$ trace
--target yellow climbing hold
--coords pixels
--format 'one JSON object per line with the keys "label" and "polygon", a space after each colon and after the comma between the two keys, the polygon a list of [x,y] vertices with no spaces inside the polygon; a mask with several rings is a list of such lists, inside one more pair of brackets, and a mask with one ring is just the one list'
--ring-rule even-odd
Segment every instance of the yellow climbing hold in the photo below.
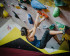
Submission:
{"label": "yellow climbing hold", "polygon": [[0,7],[4,7],[5,6],[1,3],[0,2]]}
{"label": "yellow climbing hold", "polygon": [[41,19],[43,16],[40,16]]}
{"label": "yellow climbing hold", "polygon": [[3,12],[3,17],[8,17],[9,15],[7,11],[5,9]]}
{"label": "yellow climbing hold", "polygon": [[41,9],[45,12],[51,12],[47,9]]}
{"label": "yellow climbing hold", "polygon": [[22,9],[18,6],[14,6],[18,9]]}
{"label": "yellow climbing hold", "polygon": [[70,35],[66,34],[65,34],[61,37],[64,38],[66,39],[64,40],[70,40]]}
{"label": "yellow climbing hold", "polygon": [[21,1],[19,0],[18,0],[19,2]]}
{"label": "yellow climbing hold", "polygon": [[47,5],[51,7],[55,7],[55,4],[53,0],[37,0],[40,2],[45,5]]}

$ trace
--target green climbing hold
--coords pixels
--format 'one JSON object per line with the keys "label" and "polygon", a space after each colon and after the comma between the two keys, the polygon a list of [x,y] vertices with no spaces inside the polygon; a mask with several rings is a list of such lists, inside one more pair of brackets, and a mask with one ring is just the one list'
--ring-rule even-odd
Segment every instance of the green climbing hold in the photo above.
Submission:
{"label": "green climbing hold", "polygon": [[58,17],[60,14],[60,9],[57,7],[56,6],[53,12],[53,16],[55,17]]}
{"label": "green climbing hold", "polygon": [[51,30],[55,29],[55,24],[53,24],[48,28]]}
{"label": "green climbing hold", "polygon": [[55,4],[55,6],[66,6],[68,4],[66,4],[61,0],[54,0]]}
{"label": "green climbing hold", "polygon": [[28,1],[25,3],[30,4],[32,3],[28,0],[26,0]]}
{"label": "green climbing hold", "polygon": [[20,0],[21,3],[24,3],[23,0]]}
{"label": "green climbing hold", "polygon": [[65,27],[66,26],[60,23],[55,21],[56,25],[58,28],[58,30],[63,31]]}

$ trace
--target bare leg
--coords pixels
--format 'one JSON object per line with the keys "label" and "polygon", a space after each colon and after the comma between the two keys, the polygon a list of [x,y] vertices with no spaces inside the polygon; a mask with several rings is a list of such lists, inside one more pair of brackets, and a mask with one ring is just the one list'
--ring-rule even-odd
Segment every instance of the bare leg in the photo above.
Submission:
{"label": "bare leg", "polygon": [[50,31],[50,33],[49,31],[50,35],[62,34],[64,32],[62,31]]}
{"label": "bare leg", "polygon": [[41,22],[45,20],[45,17],[43,17],[37,25],[37,28],[41,23]]}
{"label": "bare leg", "polygon": [[53,38],[57,41],[60,46],[61,42],[57,37],[56,34]]}
{"label": "bare leg", "polygon": [[45,20],[45,19],[44,15],[43,18],[39,21],[41,22]]}
{"label": "bare leg", "polygon": [[36,19],[34,25],[35,26],[37,27],[39,17],[39,13],[37,13]]}

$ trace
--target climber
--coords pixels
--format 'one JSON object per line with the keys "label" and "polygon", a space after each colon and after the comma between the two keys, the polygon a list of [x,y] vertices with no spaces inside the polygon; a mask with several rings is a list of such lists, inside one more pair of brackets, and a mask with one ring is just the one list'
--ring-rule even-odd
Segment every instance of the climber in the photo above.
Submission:
{"label": "climber", "polygon": [[59,45],[60,43],[61,45],[61,41],[57,39],[59,38],[56,37],[56,34],[61,34],[65,31],[54,31],[46,30],[41,40],[37,40],[37,37],[35,35],[37,27],[41,24],[42,21],[46,20],[45,19],[44,15],[43,17],[40,21],[40,22],[38,22],[39,16],[38,12],[36,18],[34,25],[34,27],[30,30],[25,27],[22,27],[21,30],[21,34],[22,36],[26,36],[26,39],[32,44],[37,47],[42,49],[45,48],[47,42],[53,37],[55,38]]}

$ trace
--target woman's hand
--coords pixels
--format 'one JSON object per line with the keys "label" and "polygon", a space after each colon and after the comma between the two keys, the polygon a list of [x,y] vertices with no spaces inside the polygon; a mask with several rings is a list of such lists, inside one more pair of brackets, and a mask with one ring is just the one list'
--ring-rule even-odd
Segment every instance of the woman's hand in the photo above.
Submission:
{"label": "woman's hand", "polygon": [[38,21],[37,28],[41,23],[41,22],[45,20],[45,19],[44,15],[43,17],[40,21],[39,23]]}
{"label": "woman's hand", "polygon": [[36,19],[38,19],[40,15],[39,12],[38,14],[37,12]]}

